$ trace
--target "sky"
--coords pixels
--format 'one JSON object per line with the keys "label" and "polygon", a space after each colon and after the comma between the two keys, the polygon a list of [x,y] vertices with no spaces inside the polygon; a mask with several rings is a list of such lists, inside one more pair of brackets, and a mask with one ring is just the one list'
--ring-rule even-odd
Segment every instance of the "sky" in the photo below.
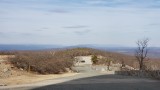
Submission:
{"label": "sky", "polygon": [[149,38],[149,45],[159,47],[160,45],[160,0],[0,0],[0,44],[46,44],[67,45],[90,44],[109,45],[132,46],[136,46],[136,41],[143,38]]}

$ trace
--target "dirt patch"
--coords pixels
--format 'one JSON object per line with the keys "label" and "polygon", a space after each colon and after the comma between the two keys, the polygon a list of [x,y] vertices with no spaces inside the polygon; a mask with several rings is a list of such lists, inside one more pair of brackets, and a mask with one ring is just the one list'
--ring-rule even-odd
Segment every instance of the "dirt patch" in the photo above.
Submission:
{"label": "dirt patch", "polygon": [[76,75],[78,73],[72,73],[58,74],[43,75],[38,75],[29,73],[24,75],[11,77],[7,78],[4,78],[0,79],[0,82],[3,82],[1,83],[8,86],[9,85],[16,85],[25,84],[38,82],[46,80],[59,78],[63,77],[67,77]]}

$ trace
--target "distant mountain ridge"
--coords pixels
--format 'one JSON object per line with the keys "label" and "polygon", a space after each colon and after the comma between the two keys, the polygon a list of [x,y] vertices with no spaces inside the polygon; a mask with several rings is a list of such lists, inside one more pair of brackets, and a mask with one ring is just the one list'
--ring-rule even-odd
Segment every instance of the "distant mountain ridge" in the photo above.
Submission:
{"label": "distant mountain ridge", "polygon": [[13,44],[9,45],[5,44],[7,45],[2,44],[4,45],[1,44],[0,46],[0,50],[5,50],[3,51],[8,50],[6,51],[11,50],[39,50],[48,49],[57,48],[61,48],[64,46],[58,45],[14,45],[16,44],[12,45]]}
{"label": "distant mountain ridge", "polygon": [[47,49],[62,48],[79,48],[77,47],[82,48],[90,48],[99,49],[112,48],[116,48],[114,47],[118,48],[116,47],[122,48],[122,46],[114,45],[103,45],[89,44],[75,45],[70,46],[56,45],[30,45],[32,44],[27,45],[23,44],[20,45],[16,44],[18,45],[14,44],[0,44],[0,50],[40,50]]}
{"label": "distant mountain ridge", "polygon": [[[114,45],[104,45],[88,44],[78,45],[70,46],[54,45],[10,45],[0,44],[0,50],[2,51],[17,50],[41,50],[56,49],[60,49],[75,48],[91,48],[100,50],[105,51],[116,52],[124,54],[131,55],[133,56],[135,52],[136,47],[129,47]],[[149,48],[149,54],[148,52],[149,57],[160,58],[160,47],[149,47],[148,50]]]}

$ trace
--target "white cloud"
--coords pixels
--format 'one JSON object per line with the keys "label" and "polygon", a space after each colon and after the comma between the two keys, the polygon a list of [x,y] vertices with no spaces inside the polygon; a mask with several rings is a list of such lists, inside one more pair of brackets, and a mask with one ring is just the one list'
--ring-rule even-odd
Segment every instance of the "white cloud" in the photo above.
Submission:
{"label": "white cloud", "polygon": [[87,29],[85,30],[81,30],[73,32],[78,35],[85,35],[91,32],[91,30]]}
{"label": "white cloud", "polygon": [[[64,5],[57,6],[60,4],[59,2],[46,4],[48,3],[41,3],[36,4],[34,0],[34,4],[31,0],[26,3],[21,5],[18,1],[13,3],[13,5],[5,3],[5,4],[0,3],[0,12],[4,14],[0,14],[1,19],[3,22],[0,21],[0,35],[4,35],[4,33],[18,32],[19,34],[17,36],[25,37],[25,38],[14,37],[15,34],[9,34],[13,36],[13,38],[11,38],[5,34],[6,38],[0,39],[2,43],[15,43],[13,42],[22,43],[32,43],[45,44],[43,43],[50,44],[88,44],[92,43],[103,44],[115,44],[134,45],[135,41],[140,38],[145,36],[151,38],[155,43],[157,40],[157,45],[160,45],[159,40],[160,36],[158,35],[160,26],[154,24],[159,24],[160,22],[158,20],[160,17],[160,9],[156,8],[140,8],[135,6],[142,3],[138,4],[139,1],[135,2],[128,0],[85,0],[79,4],[83,4],[85,6],[75,6],[76,1],[71,3],[75,5],[69,5],[63,2]],[[152,6],[148,2],[144,3],[144,1],[141,7]],[[31,33],[30,37],[26,37],[29,33]],[[104,4],[101,6],[93,6],[100,4],[98,5]],[[105,4],[111,5],[106,7]],[[51,13],[50,10],[54,10]],[[46,2],[41,0],[41,2]],[[133,5],[132,7],[128,5]],[[7,7],[10,6],[12,7]]]}

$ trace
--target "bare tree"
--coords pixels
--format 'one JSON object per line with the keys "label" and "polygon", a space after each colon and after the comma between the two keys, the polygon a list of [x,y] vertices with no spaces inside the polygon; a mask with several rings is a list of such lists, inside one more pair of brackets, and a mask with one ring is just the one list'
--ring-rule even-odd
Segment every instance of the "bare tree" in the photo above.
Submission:
{"label": "bare tree", "polygon": [[139,69],[142,70],[144,69],[144,60],[146,59],[148,51],[148,45],[149,39],[147,38],[143,38],[145,39],[139,40],[135,43],[137,43],[137,48],[135,54],[135,56],[138,61],[139,65]]}

